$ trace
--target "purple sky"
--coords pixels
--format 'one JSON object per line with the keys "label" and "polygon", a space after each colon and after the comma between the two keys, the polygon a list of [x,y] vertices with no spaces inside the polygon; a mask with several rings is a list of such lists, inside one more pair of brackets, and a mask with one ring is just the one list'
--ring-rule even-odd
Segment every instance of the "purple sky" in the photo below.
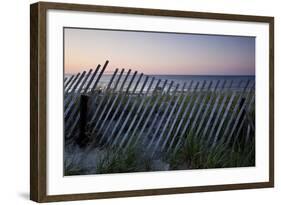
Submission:
{"label": "purple sky", "polygon": [[136,70],[148,74],[204,75],[255,75],[255,37],[250,37],[228,36],[208,35],[186,34],[146,32],[122,31],[87,29],[79,29],[65,28],[65,73],[75,73],[92,68],[95,68],[97,64],[103,64],[105,60],[109,60],[107,71],[111,71],[117,68],[122,68]]}

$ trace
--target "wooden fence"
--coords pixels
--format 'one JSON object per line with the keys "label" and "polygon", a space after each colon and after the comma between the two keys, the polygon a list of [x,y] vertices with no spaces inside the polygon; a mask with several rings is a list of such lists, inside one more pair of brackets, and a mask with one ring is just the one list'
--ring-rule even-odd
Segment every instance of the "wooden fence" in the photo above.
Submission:
{"label": "wooden fence", "polygon": [[[103,147],[108,147],[123,151],[133,146],[144,148],[146,152],[154,156],[164,152],[175,152],[179,149],[188,141],[190,136],[194,137],[210,146],[214,146],[218,143],[230,144],[238,140],[247,143],[249,139],[255,135],[255,82],[249,80],[240,82],[234,86],[234,82],[229,80],[206,81],[192,81],[177,85],[174,81],[160,79],[135,72],[116,69],[110,76],[105,73],[108,61],[102,66],[98,65],[96,69],[82,72],[74,76],[69,77],[64,80],[64,122],[65,144],[75,142],[89,150],[96,146]],[[241,139],[241,132],[245,133]]]}

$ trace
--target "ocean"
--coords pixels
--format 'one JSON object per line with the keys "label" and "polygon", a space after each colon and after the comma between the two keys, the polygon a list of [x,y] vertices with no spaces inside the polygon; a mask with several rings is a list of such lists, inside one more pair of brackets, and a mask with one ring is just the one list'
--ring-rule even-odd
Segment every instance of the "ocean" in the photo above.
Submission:
{"label": "ocean", "polygon": [[[153,76],[155,79],[152,88],[155,88],[156,82],[160,79],[161,81],[158,87],[162,87],[165,81],[168,80],[167,86],[164,86],[167,90],[169,86],[173,81],[172,89],[176,87],[177,84],[179,84],[179,91],[186,82],[185,91],[187,88],[194,89],[197,85],[200,90],[205,81],[205,86],[203,90],[207,89],[213,89],[217,86],[217,89],[221,89],[242,90],[249,82],[248,86],[253,87],[255,86],[255,76],[248,76],[242,75],[244,76],[216,75],[218,76],[212,75],[149,75],[149,79],[145,85],[144,90],[147,89]],[[107,86],[113,76],[110,74],[104,74],[101,78],[99,82],[97,88],[103,89]],[[137,93],[141,88],[146,78],[144,75],[140,81],[136,91]],[[124,85],[124,89],[127,88],[132,78],[132,75],[130,75]],[[136,82],[138,81],[139,75],[137,75],[131,85],[130,90],[134,88]],[[120,80],[119,84],[117,85],[117,89],[119,89],[122,83],[125,79],[125,75],[123,75]],[[111,87],[113,88],[116,84],[119,75],[115,76],[115,77]],[[71,76],[69,73],[64,76],[67,78]]]}

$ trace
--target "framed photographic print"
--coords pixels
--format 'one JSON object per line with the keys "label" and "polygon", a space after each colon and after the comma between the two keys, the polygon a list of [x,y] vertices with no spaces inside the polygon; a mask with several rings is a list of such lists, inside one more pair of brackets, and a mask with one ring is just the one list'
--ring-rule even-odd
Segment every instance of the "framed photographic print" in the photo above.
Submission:
{"label": "framed photographic print", "polygon": [[274,21],[273,17],[132,8],[39,2],[31,5],[30,33],[31,91],[31,150],[30,185],[31,199],[38,202],[108,198],[228,190],[274,187]]}

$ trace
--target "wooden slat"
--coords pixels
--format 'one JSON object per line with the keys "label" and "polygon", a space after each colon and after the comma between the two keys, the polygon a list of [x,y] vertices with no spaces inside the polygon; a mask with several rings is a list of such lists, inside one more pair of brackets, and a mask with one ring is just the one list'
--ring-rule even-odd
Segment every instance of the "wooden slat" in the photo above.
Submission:
{"label": "wooden slat", "polygon": [[210,143],[211,139],[213,136],[213,132],[214,132],[217,125],[218,125],[219,121],[220,118],[223,113],[223,109],[226,105],[227,100],[229,96],[229,94],[228,93],[224,93],[223,99],[218,108],[218,111],[215,113],[214,120],[212,120],[212,124],[210,124],[210,131],[208,132],[207,139],[208,144]]}
{"label": "wooden slat", "polygon": [[[117,138],[114,138],[113,136],[117,129],[118,128],[120,127],[122,123],[125,123],[122,120],[126,112],[125,112],[127,109],[132,100],[135,96],[134,95],[139,84],[141,79],[142,79],[143,74],[142,72],[138,79],[134,87],[132,92],[127,100],[127,101],[124,107],[119,106],[121,107],[118,109],[122,112],[121,113],[119,117],[119,118],[115,124],[111,132],[111,130],[108,131],[112,133],[107,138],[105,144],[107,144]],[[122,103],[121,101],[119,105],[123,104]],[[115,112],[118,113],[118,111]],[[114,142],[113,145],[115,144]]]}
{"label": "wooden slat", "polygon": [[[98,108],[94,114],[89,122],[90,135],[88,136],[90,140],[93,138],[94,134],[94,128],[92,128],[94,121],[99,122],[102,117],[105,113],[107,109],[111,104],[111,100],[113,100],[114,96],[114,92],[116,91],[125,70],[126,69],[122,69],[112,90],[108,90],[105,94],[106,96],[108,92],[109,94],[108,99],[104,98],[107,101],[106,104],[101,111],[100,115],[99,112],[99,108],[100,110],[103,103],[104,103],[103,100],[99,102]],[[85,153],[89,153],[95,145],[92,141],[85,151]],[[117,75],[118,69],[116,69],[114,75],[113,75],[107,88],[109,89],[114,80],[116,73]],[[121,87],[123,87],[125,82],[123,80]],[[95,120],[95,117],[99,115],[98,120]],[[125,79],[127,79],[126,76]]]}
{"label": "wooden slat", "polygon": [[[246,101],[245,101],[241,108],[240,109],[240,110],[235,120],[235,122],[229,135],[228,134],[228,139],[226,144],[228,145],[230,143],[232,136],[232,134],[233,136],[235,131],[236,131],[236,135],[234,137],[235,142],[238,137],[239,133],[241,129],[243,125],[242,122],[240,126],[241,126],[240,130],[236,128],[239,126],[239,122],[243,121],[243,118],[247,118],[246,117],[245,115],[243,116],[244,111],[245,112],[247,105]],[[251,99],[250,104],[252,104],[254,100],[254,96],[252,96]],[[242,120],[239,119],[241,119],[242,117]]]}
{"label": "wooden slat", "polygon": [[[161,126],[163,123],[168,111],[169,111],[170,106],[178,90],[179,86],[179,84],[177,84],[176,87],[172,93],[171,97],[170,95],[170,99],[167,104],[166,106],[166,100],[164,101],[162,101],[159,111],[160,111],[162,110],[161,107],[162,106],[164,110],[164,112],[161,117],[160,116],[160,112],[157,113],[157,114],[160,118],[159,123],[158,121],[157,123],[158,120],[157,119],[158,117],[156,117],[155,126],[157,125],[156,129],[147,147],[147,149],[151,149],[150,148],[157,136],[157,134],[159,131],[161,127]],[[169,96],[169,94],[166,95]],[[145,137],[144,139],[146,139]]]}
{"label": "wooden slat", "polygon": [[[106,99],[110,94],[111,93],[107,91],[110,89],[113,82],[118,72],[118,67],[114,72],[110,79],[109,83],[107,85],[105,91],[104,89],[104,93],[100,99],[100,93],[95,93],[91,95],[91,99],[90,108],[88,116],[92,116],[95,117],[95,114],[98,113],[102,105],[105,103]],[[99,98],[99,101],[98,106],[95,106],[95,102],[96,103]],[[88,125],[90,124],[89,122]],[[88,90],[87,88],[86,90]]]}
{"label": "wooden slat", "polygon": [[[81,94],[86,93],[87,93],[88,90],[96,74],[99,69],[99,66],[98,66],[93,74],[91,78],[88,82],[86,82],[85,88],[81,93]],[[72,110],[72,114],[74,118],[78,118],[79,120],[80,116],[79,114],[79,110],[78,106],[75,106],[73,112]],[[78,124],[78,123],[77,119],[74,119],[74,121],[72,125],[72,129],[70,129],[74,131]],[[113,75],[108,85],[109,88],[111,84],[111,82],[114,78],[118,70],[117,68]],[[91,98],[93,99],[97,98],[98,94],[92,94]],[[68,125],[67,123],[66,126],[67,128],[69,123],[70,124],[73,120],[71,118],[69,121],[68,119]],[[73,133],[74,132],[69,132],[70,137]],[[92,108],[92,110],[96,110],[94,109]]]}
{"label": "wooden slat", "polygon": [[74,77],[74,75],[71,75],[68,79],[67,77],[67,81],[64,82],[64,89],[66,89],[66,88],[71,82]]}
{"label": "wooden slat", "polygon": [[130,110],[128,110],[129,114],[126,117],[124,121],[122,121],[122,125],[118,132],[117,133],[115,138],[112,144],[114,147],[119,140],[123,140],[124,139],[120,139],[120,137],[123,131],[129,120],[134,112],[133,111],[135,110],[136,106],[138,103],[138,101],[140,97],[145,98],[149,92],[150,88],[145,92],[144,96],[140,95],[143,93],[145,86],[146,85],[149,78],[149,76],[146,76],[146,78],[141,88],[139,93],[134,101],[133,105],[132,105]]}
{"label": "wooden slat", "polygon": [[[214,147],[217,142],[218,137],[221,129],[224,123],[224,122],[229,114],[230,114],[230,109],[233,104],[233,102],[235,98],[237,93],[236,92],[232,92],[232,94],[229,101],[228,102],[227,106],[223,115],[221,119],[220,120],[218,127],[216,130],[216,132],[212,143],[212,147],[213,145]],[[212,132],[210,135],[212,136]]]}
{"label": "wooden slat", "polygon": [[[149,105],[153,97],[153,92],[151,97],[148,99],[148,95],[155,79],[155,77],[153,77],[146,92],[145,97],[142,99],[134,117],[130,123],[129,127],[126,133],[123,137],[121,142],[120,143],[118,148],[121,148],[128,139],[129,135],[129,134],[133,128],[133,126],[136,121],[137,120],[140,113],[144,105],[144,104],[147,99],[148,101],[146,105]],[[142,112],[138,122],[137,121],[137,125],[135,126],[131,136],[134,134],[137,129],[139,125],[142,120],[143,116],[144,116],[146,111],[144,106],[143,112]],[[161,80],[158,80],[157,84],[156,82],[156,87],[160,85]],[[133,138],[131,137],[131,138],[129,140]],[[136,104],[137,106],[137,103]]]}
{"label": "wooden slat", "polygon": [[[165,91],[164,91],[168,81],[166,79],[162,87],[162,93],[157,95],[153,107],[152,105],[152,109],[149,111],[148,109],[152,101],[152,96],[149,101],[150,102],[147,102],[140,118],[137,125],[133,131],[130,138],[124,148],[125,151],[133,142],[133,145],[136,144],[137,140],[138,141],[148,122],[148,120],[152,114],[162,95]],[[144,118],[147,111],[149,112],[148,116],[145,120],[143,126],[141,126],[140,125],[143,119]],[[136,135],[136,139],[135,143],[133,141],[132,143],[132,140],[136,133],[139,127],[140,126],[140,130],[139,134]],[[160,80],[159,80],[156,86],[154,91],[153,92],[154,94],[157,90],[157,88],[160,82]]]}
{"label": "wooden slat", "polygon": [[[201,98],[205,95],[202,93],[199,92],[199,93],[196,98],[190,113],[186,122],[182,131],[181,130],[181,134],[177,143],[175,147],[173,152],[175,153],[179,148],[181,144],[181,142],[185,139],[183,139],[186,132],[188,128],[194,113],[196,109],[197,108],[199,103],[198,103]],[[206,84],[206,81],[204,81],[202,87],[201,92],[204,88]]]}
{"label": "wooden slat", "polygon": [[[104,112],[107,112],[102,114],[105,114],[105,118],[106,119],[102,120],[101,116],[100,116],[95,125],[93,129],[91,130],[93,131],[95,130],[99,127],[100,123],[103,127],[103,125],[106,121],[110,113],[113,108],[115,103],[119,97],[127,80],[129,75],[130,75],[131,71],[132,70],[129,70],[125,77],[125,78],[121,84],[121,86],[118,94],[112,96],[115,98],[113,98],[113,102],[111,104],[111,101],[108,101],[108,105],[105,109],[104,107]],[[118,84],[117,86],[115,86],[117,89]],[[108,108],[110,109],[107,109]]]}
{"label": "wooden slat", "polygon": [[[67,112],[64,113],[65,123],[65,130],[71,130],[71,132],[69,132],[69,136],[71,136],[75,130],[75,127],[76,129],[80,116],[79,118],[78,111],[78,107],[73,107],[76,109],[72,109],[72,112],[70,116],[69,117]],[[79,91],[77,95],[80,95],[80,93],[85,83],[86,85],[85,93],[90,86],[91,82],[91,80],[93,80],[98,71],[100,67],[99,63],[96,69],[89,82],[87,82],[87,78],[88,79],[90,75],[87,75],[84,80],[84,83],[81,83],[79,86],[78,91]],[[100,76],[102,75],[108,63],[108,60],[104,65],[102,70],[100,74]],[[65,111],[67,108],[67,102],[64,103]],[[95,82],[97,86],[97,84],[99,81],[99,77]],[[79,84],[79,80],[82,80],[80,79],[79,79],[76,84],[78,85]],[[85,72],[84,70],[83,74]],[[75,87],[74,85],[73,89]],[[71,128],[68,127],[71,126]],[[75,101],[77,100],[72,100]],[[75,91],[74,89],[73,91]],[[72,97],[71,95],[70,97]],[[74,119],[74,123],[73,121]]]}
{"label": "wooden slat", "polygon": [[84,92],[82,93],[87,93],[90,87],[90,86],[92,83],[95,77],[99,70],[101,65],[99,63],[96,68],[89,81],[86,85],[84,89]]}
{"label": "wooden slat", "polygon": [[[78,113],[76,118],[74,120],[73,124],[70,126],[68,134],[66,136],[67,139],[71,139],[69,138],[75,139],[73,137],[73,133],[74,133],[77,127],[77,125],[79,121],[80,117],[80,113]],[[65,129],[65,134],[67,130],[68,129]]]}
{"label": "wooden slat", "polygon": [[247,120],[247,123],[248,121],[250,128],[251,126],[251,129],[255,130],[255,126],[253,121],[249,115],[249,113],[248,112],[244,113],[247,115],[245,116]]}
{"label": "wooden slat", "polygon": [[[213,101],[215,97],[215,92],[216,92],[221,81],[219,79],[216,84],[208,101],[206,101],[206,108],[205,108],[201,118],[200,117],[200,122],[196,130],[195,135],[196,139],[197,138],[201,137],[199,136],[199,132],[200,132],[204,122],[205,122],[206,117],[207,119],[207,114],[209,111],[210,106]],[[222,86],[221,90],[222,89],[223,90],[226,83],[226,81],[223,81]]]}
{"label": "wooden slat", "polygon": [[[177,96],[173,106],[172,107],[171,102],[172,102],[174,97],[172,97],[167,107],[169,107],[171,106],[171,110],[164,125],[163,124],[163,128],[160,133],[157,141],[155,145],[152,153],[153,156],[157,149],[160,144],[160,143],[164,138],[164,134],[174,113],[176,108],[178,105],[179,101],[181,97],[184,92],[185,87],[186,85],[186,83],[184,83],[183,87],[182,85],[181,93]],[[156,136],[157,134],[157,129],[154,135]],[[163,114],[163,120],[165,117],[164,116]],[[158,123],[161,125],[163,123]],[[158,130],[160,129],[160,125],[159,128]],[[168,110],[167,108],[166,110]]]}
{"label": "wooden slat", "polygon": [[66,96],[67,93],[68,95],[68,93],[71,89],[81,74],[79,73],[77,73],[72,81],[68,86],[68,87],[65,88],[64,96]]}
{"label": "wooden slat", "polygon": [[[209,125],[211,122],[213,114],[214,111],[215,113],[214,105],[213,108],[210,112],[211,107],[211,103],[215,100],[215,95],[212,95],[209,101],[202,117],[201,122],[196,132],[195,137],[199,137],[199,134],[201,130],[201,128],[207,117],[207,120],[203,134],[200,138],[200,143],[203,143],[203,139],[204,141],[206,137],[206,133],[209,127]],[[221,91],[225,89],[227,81],[225,81],[227,80],[223,81],[222,87],[219,92],[219,94],[216,99],[217,99],[215,103],[215,107],[216,107],[216,103],[221,97],[223,92]],[[232,85],[232,81],[231,81],[229,86],[227,86],[227,90],[230,91],[231,91]],[[208,113],[211,112],[211,117],[206,115]],[[239,87],[242,82],[240,80]]]}
{"label": "wooden slat", "polygon": [[64,107],[67,107],[73,96],[73,95],[76,91],[77,87],[78,87],[82,84],[80,84],[81,81],[84,77],[86,73],[86,71],[83,71],[83,72],[80,76],[77,81],[73,86],[73,88],[71,88],[71,90],[65,98],[64,101]]}
{"label": "wooden slat", "polygon": [[112,104],[110,106],[108,110],[107,111],[105,118],[103,120],[97,121],[96,126],[95,125],[91,132],[91,136],[93,134],[94,130],[96,130],[98,134],[96,135],[100,134],[106,123],[112,110],[113,109],[115,104],[117,101],[121,96],[123,92],[122,91],[125,84],[130,74],[131,70],[130,68],[128,72],[125,77],[125,78],[122,83],[121,88],[120,86],[119,92],[115,97]]}
{"label": "wooden slat", "polygon": [[[101,111],[102,112],[98,115],[99,112],[104,102],[100,101],[99,106],[98,104],[99,109],[95,109],[95,113],[92,116],[89,122],[89,126],[91,127],[95,121],[97,122],[101,122],[100,121],[104,115],[107,109],[110,105],[110,103],[114,97],[114,93],[116,90],[119,83],[124,72],[124,69],[122,69],[118,77],[114,87],[112,91],[112,92],[109,93],[109,96],[105,105]],[[98,117],[97,120],[96,119],[96,117]]]}
{"label": "wooden slat", "polygon": [[188,130],[192,131],[193,131],[193,130],[197,124],[197,121],[201,113],[201,111],[203,107],[207,102],[208,97],[210,90],[211,87],[213,83],[214,82],[210,81],[205,94],[203,93],[202,95],[203,97],[200,104],[195,116],[190,127],[192,127]]}
{"label": "wooden slat", "polygon": [[83,71],[77,80],[71,88],[69,92],[72,93],[73,93],[77,90],[76,89],[80,84],[80,83],[84,77],[86,73],[86,71]]}
{"label": "wooden slat", "polygon": [[[101,126],[98,132],[98,134],[101,133],[101,136],[100,141],[104,138],[111,128],[111,126],[114,121],[114,120],[119,112],[121,111],[123,103],[125,102],[127,94],[128,94],[131,86],[134,80],[136,75],[137,75],[137,71],[135,71],[129,83],[128,87],[127,87],[125,92],[124,93],[122,92],[120,96],[121,96],[119,101],[114,102],[113,105],[116,104],[116,108],[113,110],[113,114],[111,118],[110,117],[109,122],[104,121],[104,126]],[[102,131],[104,127],[104,132],[102,132]],[[117,97],[116,99],[118,99]]]}
{"label": "wooden slat", "polygon": [[187,114],[190,109],[192,102],[195,97],[195,94],[193,94],[197,91],[199,84],[199,82],[197,82],[194,89],[193,88],[192,94],[186,107],[185,107],[183,115],[182,115],[178,125],[174,134],[172,138],[172,140],[167,150],[168,153],[172,148],[173,144],[174,144],[177,137],[181,129],[181,126],[183,126],[184,120],[186,118]]}
{"label": "wooden slat", "polygon": [[[250,137],[250,133],[251,129],[250,125],[248,125],[247,130],[247,132],[245,140],[245,146],[248,142]],[[241,122],[241,124],[242,124],[242,123]]]}
{"label": "wooden slat", "polygon": [[234,120],[240,105],[240,103],[244,93],[247,89],[251,89],[252,88],[248,88],[250,81],[247,81],[247,83],[239,97],[236,104],[235,109],[234,107],[232,114],[231,112],[231,116],[230,119],[229,119],[223,134],[222,136],[222,140],[226,139],[227,141],[229,140],[225,138],[227,137],[226,136],[230,128],[231,124]]}
{"label": "wooden slat", "polygon": [[[163,107],[164,102],[168,99],[170,91],[172,87],[174,82],[172,81],[169,86],[166,95],[165,93],[162,100],[158,99],[160,104],[160,109],[159,107],[157,114],[155,115],[151,115],[155,112],[156,108],[157,104],[158,106],[158,101],[155,102],[142,128],[140,132],[137,136],[136,140],[133,146],[135,146],[141,136],[142,138],[142,140],[146,140],[149,135],[151,132],[155,124],[157,119],[159,116],[159,114]],[[148,130],[144,135],[144,136],[142,135],[145,129],[148,124],[149,120],[152,120],[152,123],[150,123]]]}
{"label": "wooden slat", "polygon": [[[70,125],[72,124],[72,119],[76,117],[76,113],[78,112],[79,108],[79,102],[81,93],[80,93],[85,82],[86,82],[90,75],[92,71],[92,69],[91,69],[83,79],[82,81],[77,88],[77,91],[71,94],[70,98],[69,103],[64,105],[64,109],[65,129],[68,130]],[[65,103],[67,103],[66,101]]]}
{"label": "wooden slat", "polygon": [[[206,135],[210,125],[211,125],[211,122],[216,111],[219,104],[219,100],[221,99],[222,93],[221,91],[216,98],[215,101],[215,102],[212,108],[211,113],[208,117],[208,121],[207,121],[204,129],[203,132],[201,139],[202,140],[207,140],[206,137]],[[226,84],[226,81],[225,82]]]}
{"label": "wooden slat", "polygon": [[96,80],[94,84],[90,90],[89,92],[92,93],[96,90],[95,89],[99,82],[101,77],[103,74],[109,62],[108,60],[107,60],[104,65]]}
{"label": "wooden slat", "polygon": [[[65,110],[64,115],[66,120],[70,113],[71,110],[72,112],[73,108],[73,107],[76,103],[77,105],[77,101],[80,96],[80,93],[83,87],[85,82],[87,81],[89,77],[92,72],[92,69],[90,69],[87,74],[79,85],[76,92],[74,93],[73,94],[70,98],[68,106],[66,104],[65,106]],[[67,99],[66,100],[67,102]]]}
{"label": "wooden slat", "polygon": [[[184,105],[187,99],[190,95],[189,92],[191,88],[194,81],[192,80],[186,93],[185,95],[183,92],[184,97],[182,96],[183,98],[180,105],[179,104],[179,108],[176,113],[171,126],[167,135],[163,144],[161,148],[161,151],[163,151],[166,146],[168,141],[170,138],[171,134],[175,127],[177,121],[181,112],[183,111]],[[173,141],[170,142],[173,143]],[[168,130],[168,127],[167,128]]]}

